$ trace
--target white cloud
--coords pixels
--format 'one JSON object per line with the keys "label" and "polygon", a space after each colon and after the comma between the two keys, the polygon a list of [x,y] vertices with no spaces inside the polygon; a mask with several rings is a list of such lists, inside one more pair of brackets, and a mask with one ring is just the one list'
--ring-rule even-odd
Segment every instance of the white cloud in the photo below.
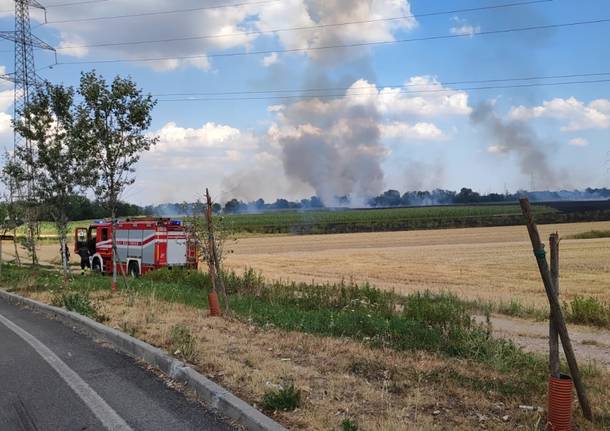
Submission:
{"label": "white cloud", "polygon": [[455,25],[450,28],[450,33],[454,35],[461,35],[468,36],[472,37],[473,36],[481,31],[481,27],[477,25],[477,26],[469,24],[466,19],[462,19],[456,16],[451,19],[455,22]]}
{"label": "white cloud", "polygon": [[[283,0],[264,5],[255,24],[259,30],[264,31],[281,28],[323,26],[318,28],[288,32],[279,32],[274,34],[285,49],[300,49],[341,44],[365,43],[376,41],[391,41],[395,39],[394,35],[397,31],[413,29],[418,23],[412,16],[409,0],[354,0],[347,3],[340,0]],[[336,64],[345,58],[367,52],[367,48],[351,49],[341,50],[325,50],[309,51],[304,54],[317,61]],[[351,25],[329,26],[328,24],[370,20],[401,16],[406,18],[398,20],[389,20]]]}
{"label": "white cloud", "polygon": [[3,112],[7,110],[11,107],[12,107],[14,100],[14,90],[12,89],[8,89],[6,90],[1,90],[0,93],[0,111]]}
{"label": "white cloud", "polygon": [[279,57],[277,53],[273,51],[273,53],[269,55],[264,57],[262,60],[262,64],[266,67],[268,67],[279,62]]}
{"label": "white cloud", "polygon": [[12,131],[12,123],[11,125],[12,116],[6,113],[2,112],[0,112],[0,134],[4,134]]}
{"label": "white cloud", "polygon": [[379,108],[382,113],[389,115],[408,115],[430,117],[449,115],[469,115],[473,109],[469,106],[469,98],[468,93],[449,89],[445,87],[433,77],[427,76],[415,76],[405,82],[405,89],[397,88],[385,88],[379,91]]}
{"label": "white cloud", "polygon": [[457,27],[452,27],[450,30],[451,33],[455,35],[466,35],[471,36],[471,37],[477,33],[479,33],[481,30],[480,26],[464,25]]}
{"label": "white cloud", "polygon": [[[138,63],[144,66],[159,70],[171,70],[185,66],[208,70],[210,65],[206,55],[211,52],[242,48],[249,49],[252,42],[259,36],[243,33],[252,29],[252,25],[247,23],[248,18],[255,17],[260,10],[260,5],[218,8],[180,13],[162,14],[120,19],[73,22],[61,22],[80,18],[99,17],[184,9],[188,9],[190,5],[177,3],[173,0],[149,0],[145,1],[122,0],[113,0],[111,9],[107,3],[92,3],[84,7],[54,8],[49,11],[49,23],[47,27],[60,31],[60,43],[58,47],[60,61],[67,56],[80,58],[90,56],[95,59],[130,59],[176,57],[195,57],[186,59],[150,61]],[[191,7],[200,7],[212,6],[217,3],[207,0]],[[33,19],[40,19],[41,15],[37,12],[32,12]],[[205,38],[198,36],[218,35],[221,37]],[[133,44],[124,44],[124,42],[137,42]],[[97,45],[88,48],[83,45]],[[150,40],[159,42],[145,43]]]}
{"label": "white cloud", "polygon": [[225,125],[221,125],[213,123],[207,123],[199,128],[186,128],[178,126],[175,122],[169,122],[154,134],[159,137],[159,143],[153,147],[152,151],[157,153],[184,152],[192,152],[195,157],[198,152],[207,149],[242,150],[253,149],[257,148],[257,138],[251,133],[245,133],[235,128]]}
{"label": "white cloud", "polygon": [[62,54],[67,55],[74,57],[79,58],[85,57],[89,52],[88,48],[82,46],[86,44],[86,40],[85,40],[76,34],[72,33],[68,33],[60,32],[61,41],[57,47],[58,51]]}
{"label": "white cloud", "polygon": [[586,139],[582,138],[573,138],[567,143],[570,145],[582,147],[588,145],[588,141]]}
{"label": "white cloud", "polygon": [[225,153],[227,160],[234,162],[239,161],[243,159],[243,155],[242,152],[235,150],[226,150]]}
{"label": "white cloud", "polygon": [[[60,32],[58,51],[61,61],[65,56],[80,58],[87,56],[100,60],[117,58],[134,60],[143,58],[188,57],[205,58],[211,53],[227,50],[250,50],[255,39],[270,38],[277,40],[281,48],[290,49],[309,48],[318,46],[395,40],[395,32],[414,28],[418,23],[412,16],[409,0],[352,0],[348,6],[341,0],[286,0],[231,7],[212,8],[181,13],[170,13],[109,20],[69,21],[87,18],[188,9],[189,5],[171,0],[113,0],[111,9],[105,2],[49,10],[49,27]],[[208,70],[210,66],[208,60],[180,59],[138,63],[157,70],[171,70],[186,66]],[[315,60],[336,63],[347,57],[369,52],[366,47],[352,49],[321,51],[311,51],[304,54]],[[402,16],[409,18],[373,22],[366,24],[330,26],[328,24]],[[256,30],[265,31],[308,26],[322,26],[318,28],[257,34]],[[266,67],[278,60],[277,55],[272,54],[262,62]],[[218,5],[214,0],[205,0],[189,7]],[[0,6],[12,10],[15,4],[8,0],[0,0]],[[32,19],[40,21],[43,16],[39,11],[32,10]]]}
{"label": "white cloud", "polygon": [[409,140],[413,139],[418,140],[441,140],[445,138],[444,134],[434,123],[420,122],[413,124],[395,121],[390,123],[380,125],[382,137],[386,139],[398,139]]}
{"label": "white cloud", "polygon": [[567,99],[557,98],[548,101],[544,101],[542,105],[533,107],[518,106],[512,108],[509,115],[512,119],[524,121],[535,118],[549,118],[567,121],[567,124],[561,127],[562,131],[569,132],[590,129],[605,129],[610,127],[610,101],[603,99],[595,100],[587,104],[573,97]]}
{"label": "white cloud", "polygon": [[496,145],[492,145],[487,147],[487,151],[492,154],[506,154],[510,152],[510,150],[507,146],[498,144]]}

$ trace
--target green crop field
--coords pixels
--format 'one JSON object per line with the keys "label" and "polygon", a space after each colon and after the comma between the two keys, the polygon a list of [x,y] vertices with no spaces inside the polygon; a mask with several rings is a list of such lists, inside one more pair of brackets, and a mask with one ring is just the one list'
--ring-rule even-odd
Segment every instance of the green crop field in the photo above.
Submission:
{"label": "green crop field", "polygon": [[[260,233],[293,233],[297,234],[314,233],[334,233],[401,230],[406,229],[426,229],[460,227],[489,226],[517,224],[523,220],[519,205],[479,205],[477,206],[446,206],[380,209],[307,211],[283,211],[255,214],[228,215],[224,217],[225,223],[230,230],[237,232]],[[542,206],[536,206],[535,211],[538,215],[543,214],[548,215],[558,213],[554,209]]]}
{"label": "green crop field", "polygon": [[[45,221],[39,224],[39,233],[40,237],[44,238],[49,237],[55,237],[58,235],[55,226],[52,222]],[[79,221],[74,221],[69,223],[68,230],[68,236],[71,237],[77,227],[87,227],[93,221],[89,220],[83,220]],[[21,225],[17,230],[17,236],[24,236],[26,232],[25,231],[25,226]]]}
{"label": "green crop field", "polygon": [[[517,204],[498,205],[454,205],[404,208],[368,209],[355,209],[301,211],[291,210],[249,214],[227,215],[222,217],[224,225],[228,231],[237,234],[316,234],[393,231],[405,230],[505,226],[523,224],[523,218],[520,208]],[[541,204],[533,206],[537,221],[541,223],[557,223],[610,220],[610,209],[574,211],[565,211],[553,208],[549,205]],[[53,223],[43,222],[40,226],[40,237],[45,238],[57,237]],[[70,222],[69,232],[71,236],[76,227],[85,227],[91,224],[90,220]],[[26,234],[23,226],[17,231],[20,236]]]}

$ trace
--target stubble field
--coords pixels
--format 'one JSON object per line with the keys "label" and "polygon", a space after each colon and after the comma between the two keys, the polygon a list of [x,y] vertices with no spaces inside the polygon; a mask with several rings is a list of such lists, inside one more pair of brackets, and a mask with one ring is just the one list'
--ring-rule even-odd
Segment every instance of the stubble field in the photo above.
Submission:
{"label": "stubble field", "polygon": [[[296,281],[336,282],[343,280],[361,283],[368,282],[377,287],[403,293],[410,293],[423,290],[452,292],[465,299],[507,303],[514,299],[527,306],[545,306],[546,300],[525,226],[479,228],[305,236],[268,236],[242,238],[228,246],[234,251],[226,259],[229,267],[236,270],[251,267],[261,272],[266,278]],[[567,301],[577,295],[593,296],[605,301],[610,300],[610,238],[580,240],[566,239],[561,240],[561,298]],[[539,226],[542,236],[547,239],[551,232],[558,231],[562,237],[592,230],[610,230],[610,221]]]}

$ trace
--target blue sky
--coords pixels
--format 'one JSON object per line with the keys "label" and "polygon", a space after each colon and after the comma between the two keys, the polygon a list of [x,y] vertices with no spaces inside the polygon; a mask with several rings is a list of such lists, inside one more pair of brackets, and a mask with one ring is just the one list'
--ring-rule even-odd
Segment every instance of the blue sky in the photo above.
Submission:
{"label": "blue sky", "polygon": [[[514,3],[518,0],[407,1],[403,0],[323,0],[239,1],[250,5],[135,17],[74,21],[80,19],[235,4],[239,2],[191,0],[107,0],[84,4],[59,6],[60,0],[48,0],[48,25],[40,25],[41,13],[32,11],[34,33],[58,48],[58,66],[44,68],[55,61],[51,53],[36,52],[40,75],[56,83],[77,84],[80,72],[94,68],[104,76],[131,75],[145,91],[160,95],[150,132],[160,136],[160,144],[139,162],[136,183],[123,197],[140,204],[188,200],[198,197],[204,187],[210,187],[219,199],[300,198],[318,194],[330,203],[335,195],[350,194],[357,200],[391,187],[399,190],[470,187],[483,192],[538,188],[574,188],[609,186],[610,82],[519,88],[471,89],[494,84],[447,84],[462,81],[610,72],[609,46],[610,22],[533,31],[486,35],[479,32],[610,18],[609,0],[557,0],[468,12],[459,10]],[[11,85],[6,84],[0,88],[0,138],[10,148]],[[607,76],[504,82],[497,85],[608,80]],[[300,92],[282,93],[265,91],[331,88],[324,97],[299,99]],[[14,69],[10,42],[0,44],[0,63],[8,73]],[[180,41],[85,47],[89,45],[206,36],[214,37]],[[381,41],[391,41],[462,33],[465,37],[375,45]],[[357,43],[373,45],[339,49],[281,52],[286,50]],[[492,107],[484,122],[472,122],[471,115],[484,105]],[[4,11],[0,20],[3,29],[13,29],[12,13]],[[306,26],[308,30],[257,34],[253,32]],[[218,54],[259,51],[269,53],[217,58]],[[209,96],[193,94],[238,91],[259,93]],[[13,9],[11,1],[2,0],[0,11]],[[89,62],[118,59],[127,61],[99,64]],[[434,16],[419,16],[431,12],[451,12]],[[161,61],[128,61],[163,57]],[[332,26],[357,20],[359,24]],[[404,20],[380,20],[402,16]],[[162,96],[182,92],[184,96]]]}

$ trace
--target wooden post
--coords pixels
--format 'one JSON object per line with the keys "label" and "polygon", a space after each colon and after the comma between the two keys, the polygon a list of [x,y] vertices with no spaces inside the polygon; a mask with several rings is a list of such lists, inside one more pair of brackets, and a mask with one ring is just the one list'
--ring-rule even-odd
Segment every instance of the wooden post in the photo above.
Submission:
{"label": "wooden post", "polygon": [[560,338],[569,367],[576,389],[579,401],[584,417],[592,422],[592,412],[586,392],[579,370],[577,362],[559,302],[555,295],[545,251],[536,225],[534,221],[528,198],[521,198],[520,205],[527,224],[528,231],[541,276],[549,302],[551,310],[551,316]]}
{"label": "wooden post", "polygon": [[228,300],[223,278],[222,275],[222,270],[220,266],[220,259],[216,247],[212,215],[212,201],[208,189],[206,188],[207,213],[208,233],[208,239],[210,250],[211,262],[215,269],[215,275],[217,279],[217,283],[222,295],[226,311],[229,307]]}
{"label": "wooden post", "polygon": [[213,255],[214,251],[213,248],[214,238],[213,234],[212,213],[212,209],[210,203],[211,199],[210,198],[208,189],[206,187],[206,192],[207,204],[206,213],[208,236],[208,257],[207,261],[212,287],[212,292],[217,292],[215,262],[214,264]]}
{"label": "wooden post", "polygon": [[225,283],[222,277],[222,269],[220,266],[220,258],[218,255],[218,250],[216,250],[216,240],[214,237],[214,225],[212,222],[212,197],[210,196],[210,192],[206,187],[205,192],[206,199],[208,206],[208,230],[210,237],[210,241],[212,248],[212,258],[214,265],[216,268],[216,276],[218,280],[218,286],[220,289],[220,293],[222,293],[222,298],[225,304],[225,310],[229,310],[229,298],[227,298],[227,291],[225,288]]}
{"label": "wooden post", "polygon": [[[560,378],[559,338],[557,330],[552,315],[549,324],[549,367],[550,375],[556,378]],[[551,276],[553,287],[554,295],[559,303],[559,237],[558,233],[554,233],[549,236]]]}

